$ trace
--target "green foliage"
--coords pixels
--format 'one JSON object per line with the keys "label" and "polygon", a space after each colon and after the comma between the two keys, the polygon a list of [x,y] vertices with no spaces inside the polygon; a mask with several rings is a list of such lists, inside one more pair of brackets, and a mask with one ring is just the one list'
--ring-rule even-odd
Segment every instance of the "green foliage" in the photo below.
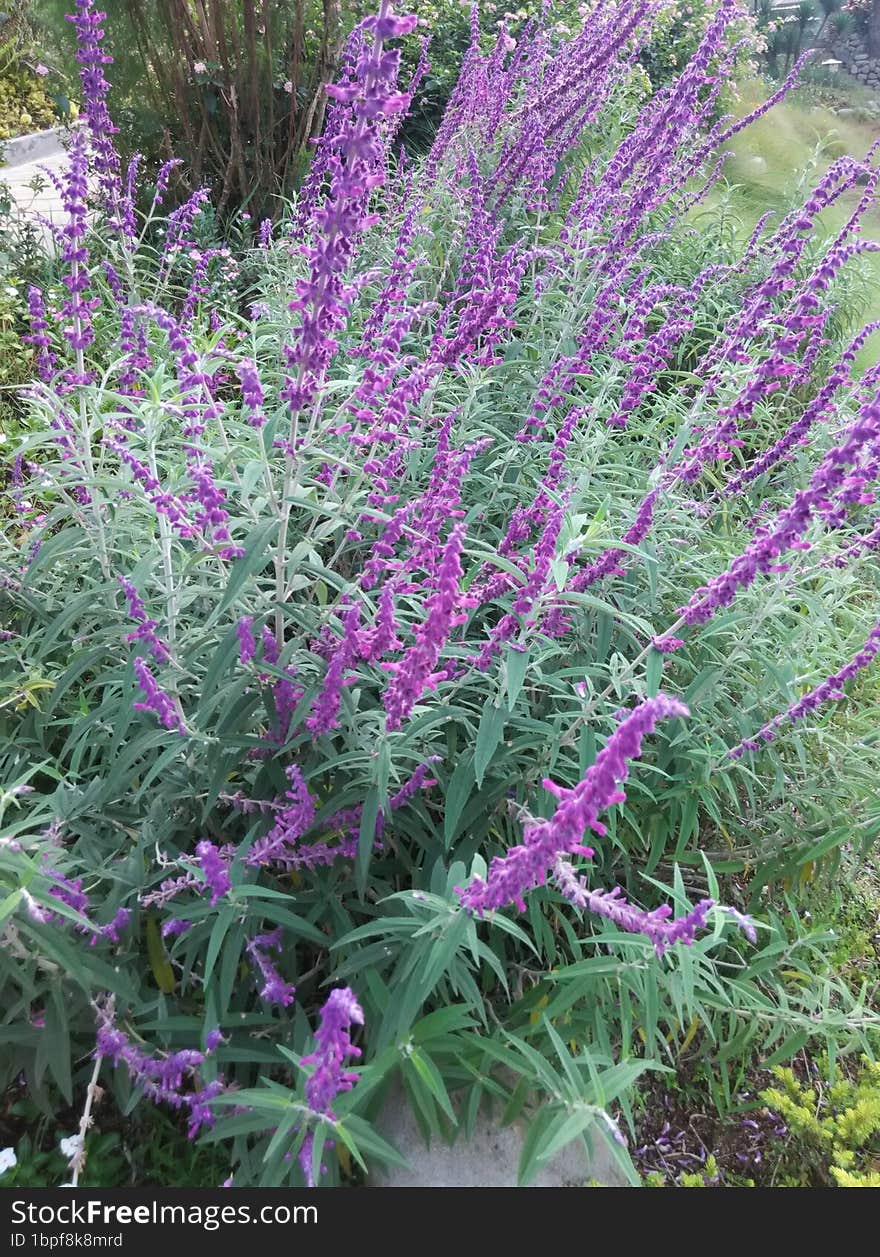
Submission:
{"label": "green foliage", "polygon": [[[743,550],[756,511],[786,503],[809,466],[803,449],[748,493],[710,514],[717,483],[671,487],[649,542],[625,547],[624,573],[563,600],[572,631],[562,640],[523,622],[495,667],[441,678],[403,731],[386,730],[381,669],[353,665],[336,728],[314,739],[302,721],[322,683],[343,597],[354,594],[363,530],[388,521],[337,428],[364,369],[355,351],[392,257],[404,212],[390,194],[358,260],[357,295],[320,405],[283,464],[276,445],[290,419],[279,397],[292,298],[306,261],[285,239],[221,260],[186,317],[199,371],[223,404],[203,443],[223,490],[240,558],[176,539],[105,440],[121,421],[144,464],[171,493],[190,494],[186,386],[165,329],[146,319],[136,394],[118,386],[125,355],[117,306],[99,262],[111,261],[130,293],[180,311],[195,269],[190,249],[157,266],[154,247],[168,223],[151,208],[140,249],[128,251],[98,221],[89,235],[95,315],[94,380],[75,392],[39,390],[15,450],[36,469],[3,546],[0,731],[1,1084],[23,1077],[42,1112],[80,1100],[92,1062],[95,998],[112,993],[123,1030],[147,1051],[191,1047],[219,1026],[225,1039],[205,1068],[234,1082],[207,1142],[222,1144],[240,1182],[268,1186],[299,1181],[298,1153],[310,1137],[314,1167],[330,1139],[348,1155],[327,1159],[330,1184],[372,1160],[396,1160],[371,1120],[386,1087],[400,1080],[425,1134],[469,1128],[486,1098],[502,1104],[505,1121],[531,1116],[519,1177],[526,1183],[566,1140],[606,1139],[632,1182],[637,1175],[617,1135],[632,1126],[632,1086],[697,1047],[711,1067],[719,1106],[732,1107],[745,1059],[757,1049],[781,1062],[815,1039],[832,1051],[866,1050],[878,1019],[866,996],[827,973],[828,934],[800,925],[786,894],[848,847],[864,854],[878,837],[872,680],[863,680],[845,711],[822,712],[748,762],[727,759],[727,748],[850,656],[876,615],[877,570],[872,560],[834,564],[856,525],[816,532],[809,556],[779,579],[761,581],[670,659],[648,646],[687,596]],[[620,543],[662,450],[690,438],[683,419],[699,364],[767,270],[760,249],[744,261],[724,210],[705,213],[698,232],[674,219],[645,252],[646,283],[690,284],[709,266],[726,267],[703,289],[673,358],[622,437],[607,423],[623,387],[621,359],[607,346],[564,399],[590,414],[572,443],[572,488],[559,549],[589,559]],[[688,702],[693,716],[652,736],[595,857],[596,880],[683,913],[706,894],[760,916],[759,943],[748,946],[719,910],[695,946],[659,958],[647,939],[582,919],[551,885],[536,888],[524,913],[478,921],[464,913],[454,891],[523,837],[523,817],[547,815],[552,805],[542,779],[578,783],[614,727],[617,707],[660,686]],[[501,354],[443,375],[418,403],[427,435],[405,449],[406,486],[418,492],[433,476],[435,417],[451,415],[455,448],[480,447],[462,489],[465,588],[499,552],[506,522],[538,492],[546,450],[514,439],[548,367],[572,342],[599,282],[587,249],[540,286],[527,274]],[[362,1079],[321,1122],[307,1105],[305,1068],[315,1011],[333,982],[352,983],[366,1012]],[[260,877],[246,858],[283,802],[288,766],[301,768],[317,813],[313,834],[335,842],[340,810],[360,805],[355,859]],[[403,347],[413,354],[434,336],[436,305],[460,266],[470,204],[440,182],[423,204],[410,288],[418,307]],[[142,710],[133,661],[143,658],[118,578],[132,579],[172,651],[162,683],[187,732],[168,731]],[[609,155],[632,128],[646,82],[636,71],[591,128],[569,174]],[[824,377],[830,346],[807,380],[762,399],[747,435],[757,449],[772,443]],[[280,973],[297,987],[296,1005],[281,1013],[263,1000],[249,939],[278,926],[285,932]],[[537,215],[516,201],[499,228],[506,238],[558,243],[567,192],[559,210]],[[201,838],[232,849],[229,894],[210,904],[193,848]],[[231,368],[247,354],[273,402],[265,429],[250,425]],[[276,634],[280,658],[241,662],[237,626],[244,615]],[[52,873],[82,879],[98,916],[91,922],[52,894]],[[101,1077],[124,1114],[143,1108],[122,1067]],[[388,799],[423,764],[436,779],[395,814]],[[398,630],[411,636],[424,619],[419,588],[398,598]],[[452,652],[463,663],[498,617],[494,605]],[[279,681],[302,688],[288,724],[279,726]],[[119,941],[97,937],[123,905],[134,915]],[[735,367],[712,404],[730,402],[749,377]],[[828,340],[842,336],[848,315],[841,282]],[[56,350],[62,293],[45,288]],[[190,879],[170,910],[162,901],[164,882]],[[62,407],[73,446],[57,442]],[[376,616],[376,593],[365,591],[365,618]],[[162,937],[171,917],[188,928]],[[814,240],[803,266],[823,253]]]}
{"label": "green foliage", "polygon": [[[166,1186],[201,1187],[218,1184],[226,1177],[228,1160],[217,1147],[198,1147],[187,1141],[181,1124],[152,1106],[142,1106],[133,1116],[120,1113],[109,1096],[100,1098],[95,1113],[96,1127],[87,1137],[89,1184],[94,1187]],[[70,1139],[79,1126],[79,1112],[70,1109],[46,1114],[19,1088],[9,1090],[0,1119],[0,1144],[14,1146],[17,1164],[0,1178],[1,1187],[56,1187],[69,1176],[68,1159],[60,1143]]]}
{"label": "green foliage", "polygon": [[[698,47],[712,15],[713,5],[703,0],[675,0],[665,6],[652,30],[650,39],[640,54],[640,60],[655,87],[665,84],[680,74]],[[754,19],[744,11],[738,33],[741,43],[737,55],[735,70],[730,76],[731,81],[747,75],[752,64],[750,60],[758,55],[760,44]]]}
{"label": "green foliage", "polygon": [[57,118],[55,105],[41,80],[26,65],[19,65],[8,69],[0,75],[0,141],[16,136],[30,133],[52,126]]}
{"label": "green foliage", "polygon": [[[29,286],[44,281],[51,268],[37,228],[22,218],[4,185],[0,179],[0,453],[6,454],[19,430],[22,408],[19,389],[33,378],[33,351],[23,338],[29,331],[27,292]],[[6,515],[4,501],[0,506],[0,520]]]}
{"label": "green foliage", "polygon": [[790,1068],[778,1066],[772,1070],[778,1084],[762,1091],[761,1098],[783,1118],[796,1141],[814,1150],[816,1175],[841,1187],[880,1187],[880,1063],[864,1055],[852,1076],[841,1074],[839,1065],[832,1074],[827,1060],[819,1078],[804,1081]]}

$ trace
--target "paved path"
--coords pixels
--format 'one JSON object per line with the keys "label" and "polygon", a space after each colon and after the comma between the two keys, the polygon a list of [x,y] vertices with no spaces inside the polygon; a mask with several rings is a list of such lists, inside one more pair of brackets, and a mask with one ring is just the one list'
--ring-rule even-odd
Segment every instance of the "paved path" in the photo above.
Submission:
{"label": "paved path", "polygon": [[[0,180],[8,186],[13,199],[23,213],[29,217],[40,215],[59,225],[65,220],[61,196],[44,172],[46,168],[60,174],[65,166],[66,156],[57,131],[51,130],[5,142],[3,146],[3,163],[0,167]],[[40,179],[43,186],[39,192],[35,192],[32,186],[35,179]]]}

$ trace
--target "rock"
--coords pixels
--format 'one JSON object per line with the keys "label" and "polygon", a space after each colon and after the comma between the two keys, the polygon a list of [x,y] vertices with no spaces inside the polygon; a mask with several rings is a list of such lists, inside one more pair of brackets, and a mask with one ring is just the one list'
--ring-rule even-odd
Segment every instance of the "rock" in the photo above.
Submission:
{"label": "rock", "polygon": [[39,132],[12,138],[2,143],[2,166],[7,167],[16,167],[56,157],[62,153],[60,137],[61,133],[58,129],[53,128]]}
{"label": "rock", "polygon": [[[481,1112],[476,1121],[472,1139],[466,1142],[460,1134],[451,1146],[435,1138],[427,1147],[403,1092],[398,1088],[390,1093],[376,1123],[378,1132],[407,1159],[410,1168],[388,1167],[371,1168],[368,1185],[378,1187],[516,1187],[525,1125],[518,1122],[505,1128],[500,1126],[500,1106],[492,1114]],[[629,1182],[610,1149],[610,1135],[591,1131],[592,1148],[589,1155],[581,1137],[560,1150],[529,1185],[538,1187],[630,1186]]]}
{"label": "rock", "polygon": [[[48,131],[7,141],[3,146],[5,164],[0,169],[0,179],[7,187],[19,210],[29,219],[48,220],[58,225],[66,218],[62,196],[44,173],[46,167],[60,175],[66,166],[66,154],[61,144],[59,131]],[[48,243],[51,239],[50,228],[43,222],[39,222],[39,229]],[[35,181],[41,187],[35,192],[33,186]]]}

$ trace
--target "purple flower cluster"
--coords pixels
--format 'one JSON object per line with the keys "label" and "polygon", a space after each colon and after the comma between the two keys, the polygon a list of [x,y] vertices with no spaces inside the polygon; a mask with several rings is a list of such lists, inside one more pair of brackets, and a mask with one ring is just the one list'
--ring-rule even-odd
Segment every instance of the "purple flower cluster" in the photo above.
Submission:
{"label": "purple flower cluster", "polygon": [[249,423],[256,428],[261,428],[266,421],[266,416],[263,409],[265,397],[256,363],[251,359],[241,359],[237,365],[236,369],[240,382],[242,403]]}
{"label": "purple flower cluster", "polygon": [[188,733],[182,717],[174,701],[159,685],[143,658],[137,656],[133,663],[135,677],[138,685],[145,695],[144,700],[133,703],[134,710],[153,713],[167,730],[179,733],[182,737]]}
{"label": "purple flower cluster", "polygon": [[137,590],[124,576],[118,578],[127,599],[129,618],[137,623],[138,627],[126,637],[127,642],[142,641],[160,665],[170,661],[170,652],[165,642],[160,639],[156,633],[158,622],[148,617],[143,603]]}
{"label": "purple flower cluster", "polygon": [[[85,919],[76,926],[80,933],[89,934],[89,944],[94,948],[101,940],[116,945],[120,943],[120,935],[130,925],[131,910],[119,907],[109,922],[103,925],[96,924],[90,917],[91,908],[88,896],[83,889],[83,879],[68,877],[53,869],[46,869],[45,873],[50,882],[49,895]],[[59,915],[37,905],[36,901],[28,897],[25,902],[33,919],[45,924],[62,920]]]}
{"label": "purple flower cluster", "polygon": [[342,637],[332,651],[322,687],[305,722],[306,726],[315,738],[338,727],[338,715],[343,687],[346,683],[346,672],[358,655],[358,628],[360,613],[359,607],[355,604],[345,609],[342,615]]}
{"label": "purple flower cluster", "polygon": [[290,861],[295,854],[299,840],[315,820],[315,807],[301,769],[298,764],[291,764],[286,771],[289,787],[285,794],[286,802],[276,810],[274,825],[267,835],[255,842],[247,858],[247,863],[254,866],[276,863],[284,864]]}
{"label": "purple flower cluster", "polygon": [[[72,137],[64,189],[63,203],[68,219],[60,230],[64,268],[62,282],[69,292],[62,308],[63,322],[62,332],[72,349],[80,354],[93,342],[94,338],[91,316],[98,303],[98,298],[84,296],[91,284],[88,249],[85,242],[87,227],[88,166],[85,134],[77,129]],[[69,387],[90,383],[91,375],[78,368],[66,371],[66,382]]]}
{"label": "purple flower cluster", "polygon": [[766,723],[751,737],[744,740],[728,752],[731,759],[741,758],[745,751],[758,751],[761,743],[773,741],[780,727],[787,722],[796,723],[826,702],[843,700],[844,696],[843,686],[874,661],[880,651],[880,621],[871,631],[862,646],[845,665],[817,686],[807,692],[784,711]]}
{"label": "purple flower cluster", "polygon": [[[331,836],[299,847],[283,857],[284,864],[292,869],[327,867],[342,859],[354,859],[357,855],[363,809],[361,804],[333,814],[324,824]],[[396,811],[403,807],[422,789],[428,789],[438,783],[430,774],[431,764],[436,762],[440,757],[432,757],[428,764],[420,765],[395,793],[388,799],[386,812],[380,811],[376,817],[375,834],[377,847],[385,830],[385,815]],[[337,841],[332,834],[340,834]]]}
{"label": "purple flower cluster", "polygon": [[693,625],[705,622],[720,608],[730,604],[739,590],[752,584],[759,573],[773,571],[775,558],[793,548],[805,548],[804,534],[816,513],[827,504],[832,493],[844,484],[848,469],[854,467],[865,449],[880,440],[880,404],[874,401],[862,407],[856,420],[845,433],[842,442],[827,453],[811,476],[808,487],[797,492],[790,506],[782,510],[772,524],[762,528],[743,553],[733,560],[726,571],[712,579],[708,585],[697,590],[681,613],[686,623]]}
{"label": "purple flower cluster", "polygon": [[187,1112],[189,1139],[193,1138],[203,1129],[214,1125],[215,1119],[210,1102],[228,1089],[222,1076],[204,1085],[198,1082],[197,1071],[219,1042],[219,1035],[212,1032],[208,1037],[209,1045],[205,1053],[193,1050],[181,1050],[160,1058],[151,1056],[131,1040],[116,1024],[111,1004],[106,1004],[99,1009],[95,1056],[109,1059],[116,1068],[120,1062],[125,1064],[131,1079],[153,1103],[166,1105],[174,1110]]}
{"label": "purple flower cluster", "polygon": [[615,887],[610,891],[600,889],[590,890],[584,877],[578,875],[570,862],[560,857],[555,863],[553,871],[554,879],[563,896],[577,907],[608,919],[627,932],[643,934],[652,942],[658,956],[678,941],[690,946],[695,940],[698,931],[706,927],[709,911],[716,905],[713,899],[703,899],[683,916],[670,920],[672,909],[667,903],[651,911],[638,908],[627,901],[619,887]]}
{"label": "purple flower cluster", "polygon": [[238,621],[236,628],[239,644],[239,657],[242,665],[247,665],[254,658],[256,651],[256,645],[253,634],[253,616],[242,616]]}
{"label": "purple flower cluster", "polygon": [[426,688],[433,688],[436,683],[435,671],[442,650],[454,625],[460,621],[457,612],[460,597],[461,555],[464,533],[462,525],[457,525],[449,534],[437,572],[436,587],[428,601],[426,619],[416,630],[416,643],[407,650],[399,663],[383,665],[392,674],[392,679],[385,692],[384,699],[388,731],[399,729]]}
{"label": "purple flower cluster", "polygon": [[284,347],[289,375],[281,396],[295,413],[309,408],[318,394],[326,367],[337,347],[334,335],[344,323],[352,294],[343,277],[359,236],[371,220],[367,212],[371,192],[384,181],[382,123],[408,106],[409,98],[396,90],[400,53],[384,49],[382,41],[408,33],[415,27],[416,17],[394,17],[389,0],[383,0],[377,17],[364,19],[359,28],[363,36],[358,57],[356,75],[351,82],[328,86],[327,94],[347,110],[333,138],[333,151],[328,157],[330,188],[326,203],[312,213],[317,243],[305,251],[311,266],[308,278],[297,283],[297,298],[289,307],[301,320],[291,343]]}
{"label": "purple flower cluster", "polygon": [[[569,581],[567,586],[571,591],[579,592],[587,589],[598,580],[606,576],[622,574],[623,570],[620,566],[627,553],[618,547],[611,547],[604,550],[597,559],[587,566],[579,570]],[[630,546],[638,546],[644,541],[653,523],[654,511],[658,496],[658,490],[652,489],[643,499],[633,523],[624,535],[623,541]]]}
{"label": "purple flower cluster", "polygon": [[[302,1058],[301,1064],[312,1064],[316,1067],[306,1083],[306,1097],[311,1108],[317,1115],[334,1120],[331,1105],[336,1095],[351,1088],[358,1079],[357,1071],[346,1069],[347,1058],[360,1056],[361,1052],[351,1041],[350,1032],[352,1025],[364,1025],[364,1015],[352,991],[348,987],[332,990],[320,1013],[321,1021],[315,1036],[317,1048],[311,1055]],[[301,1146],[298,1159],[308,1187],[316,1186],[313,1171],[313,1136],[308,1132]]]}
{"label": "purple flower cluster", "polygon": [[351,1089],[358,1077],[357,1072],[345,1068],[348,1058],[359,1058],[362,1052],[352,1043],[351,1028],[364,1025],[364,1014],[352,990],[345,987],[333,989],[321,1010],[319,1027],[315,1033],[316,1048],[312,1053],[302,1058],[301,1064],[315,1066],[305,1087],[307,1102],[314,1113],[333,1119],[332,1104],[337,1094]]}
{"label": "purple flower cluster", "polygon": [[109,429],[104,436],[104,443],[130,471],[134,480],[142,486],[146,496],[155,510],[166,518],[176,534],[183,539],[190,539],[197,536],[197,530],[190,519],[186,504],[180,497],[164,490],[160,482],[147,465],[135,455],[128,443],[123,429]]}
{"label": "purple flower cluster", "polygon": [[196,854],[208,888],[211,894],[210,906],[214,907],[220,899],[226,897],[231,888],[228,872],[228,865],[216,845],[207,840],[201,840],[196,847]]}
{"label": "purple flower cluster", "polygon": [[581,782],[572,789],[564,788],[545,778],[544,787],[559,800],[553,816],[547,821],[532,821],[525,827],[523,844],[513,847],[505,856],[492,859],[487,881],[477,876],[465,890],[456,889],[464,907],[480,915],[512,903],[524,912],[526,892],[545,882],[547,874],[560,856],[576,853],[591,856],[593,850],[583,845],[584,832],[588,829],[601,836],[607,831],[597,818],[602,810],[626,798],[617,786],[628,776],[628,760],[640,756],[644,737],[653,731],[660,720],[688,714],[688,709],[680,701],[661,695],[642,702],[616,729]]}
{"label": "purple flower cluster", "polygon": [[247,951],[262,975],[263,983],[260,992],[261,997],[268,1003],[286,1007],[293,1003],[297,988],[292,984],[284,982],[267,953],[272,950],[280,952],[282,948],[282,931],[279,927],[269,933],[256,936],[247,942]]}
{"label": "purple flower cluster", "polygon": [[73,23],[76,31],[77,47],[76,59],[80,66],[80,77],[82,88],[82,107],[88,128],[94,164],[101,192],[112,209],[119,197],[119,159],[113,139],[119,129],[112,123],[107,106],[108,82],[104,74],[104,66],[112,63],[112,58],[102,48],[104,33],[102,24],[107,15],[95,9],[94,0],[75,0],[75,13],[67,16],[67,20]]}
{"label": "purple flower cluster", "polygon": [[48,332],[50,324],[47,317],[43,295],[40,289],[32,285],[28,288],[28,304],[31,333],[23,339],[37,348],[37,367],[40,378],[47,383],[51,382],[57,368],[57,358],[52,347],[52,342]]}

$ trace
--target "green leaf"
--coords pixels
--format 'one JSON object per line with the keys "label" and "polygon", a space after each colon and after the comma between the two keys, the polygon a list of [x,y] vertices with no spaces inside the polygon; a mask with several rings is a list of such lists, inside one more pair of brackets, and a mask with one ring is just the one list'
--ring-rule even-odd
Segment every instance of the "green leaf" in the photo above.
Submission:
{"label": "green leaf", "polygon": [[368,792],[364,801],[359,831],[357,856],[355,872],[355,882],[358,893],[362,898],[366,889],[367,877],[376,835],[376,825],[380,804],[380,792],[378,787],[372,787]]}
{"label": "green leaf", "polygon": [[514,709],[528,671],[530,660],[530,652],[526,650],[516,650],[512,646],[508,646],[505,669],[506,673],[507,703],[508,711],[512,713]]}
{"label": "green leaf", "polygon": [[247,580],[257,572],[267,561],[266,551],[279,525],[279,521],[273,518],[260,524],[248,535],[243,544],[244,555],[233,564],[227,586],[217,606],[204,625],[205,629],[213,627],[235,600]]}
{"label": "green leaf", "polygon": [[664,654],[652,647],[649,652],[646,667],[646,693],[648,697],[653,697],[658,694],[663,673],[664,661]]}
{"label": "green leaf", "polygon": [[457,1124],[457,1119],[441,1074],[433,1060],[422,1049],[414,1048],[409,1052],[408,1061],[420,1076],[443,1111],[453,1124]]}
{"label": "green leaf", "polygon": [[458,834],[458,824],[463,811],[470,797],[472,788],[476,784],[473,753],[462,757],[457,764],[446,792],[444,816],[444,843],[447,851]]}
{"label": "green leaf", "polygon": [[224,904],[220,909],[210,935],[205,962],[204,979],[205,986],[209,982],[217,959],[227,933],[233,922],[237,909],[234,904]]}
{"label": "green leaf", "polygon": [[506,713],[499,707],[491,705],[484,708],[477,735],[474,757],[474,770],[477,787],[481,787],[485,771],[504,732]]}

